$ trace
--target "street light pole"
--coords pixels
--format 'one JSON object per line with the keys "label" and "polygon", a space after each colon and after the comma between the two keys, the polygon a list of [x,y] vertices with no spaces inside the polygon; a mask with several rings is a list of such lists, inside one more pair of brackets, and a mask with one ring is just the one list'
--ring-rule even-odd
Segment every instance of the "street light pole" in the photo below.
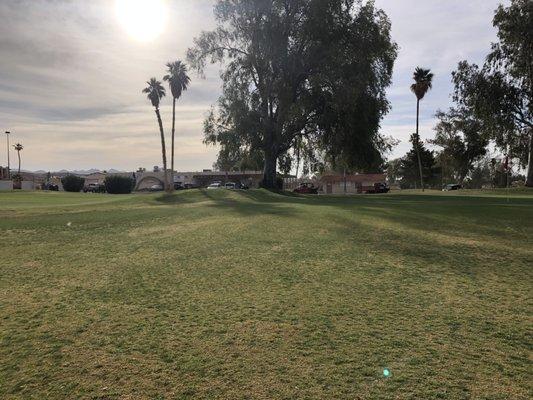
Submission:
{"label": "street light pole", "polygon": [[9,144],[9,137],[10,133],[11,132],[7,131],[4,133],[6,134],[7,148],[7,158],[8,166],[7,164],[8,174],[8,179],[12,178],[11,177],[10,172],[10,161]]}

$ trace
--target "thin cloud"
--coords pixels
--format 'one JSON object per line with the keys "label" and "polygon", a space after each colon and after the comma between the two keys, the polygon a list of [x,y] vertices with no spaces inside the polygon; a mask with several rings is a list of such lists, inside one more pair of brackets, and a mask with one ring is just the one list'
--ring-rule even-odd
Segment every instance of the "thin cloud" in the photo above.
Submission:
{"label": "thin cloud", "polygon": [[[101,168],[134,169],[140,166],[150,167],[161,162],[154,112],[141,92],[148,77],[163,77],[166,62],[184,57],[195,36],[214,27],[211,0],[170,0],[169,23],[163,35],[152,43],[140,44],[129,38],[120,26],[114,13],[114,2],[110,0],[5,0],[0,3],[0,58],[0,118],[5,123],[3,129],[12,131],[14,140],[24,143],[23,166],[27,169],[75,169],[97,167]],[[432,0],[376,0],[376,5],[387,12],[392,21],[394,40],[398,42],[400,50],[394,74],[394,83],[388,92],[393,109],[383,122],[382,131],[403,141],[391,155],[396,157],[404,154],[409,148],[408,138],[414,127],[415,100],[409,89],[412,71],[417,64],[431,68],[436,74],[434,88],[423,101],[421,118],[422,138],[433,136],[434,114],[438,108],[446,108],[450,103],[450,73],[461,59],[481,62],[495,36],[491,21],[498,0],[448,1]],[[220,94],[219,65],[209,68],[205,81],[191,72],[193,80],[190,88],[179,101],[177,113],[177,168],[190,170],[210,167],[216,157],[216,148],[203,145],[202,123],[206,113]],[[167,131],[170,127],[170,99],[165,99],[161,110]]]}

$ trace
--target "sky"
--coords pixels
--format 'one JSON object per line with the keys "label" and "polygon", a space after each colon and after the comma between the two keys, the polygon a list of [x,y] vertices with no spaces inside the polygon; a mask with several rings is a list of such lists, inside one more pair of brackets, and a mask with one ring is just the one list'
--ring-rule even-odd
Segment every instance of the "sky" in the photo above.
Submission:
{"label": "sky", "polygon": [[[159,17],[164,21],[152,30],[147,26],[140,31],[134,15],[125,14],[131,4],[140,0],[0,0],[0,130],[11,131],[10,141],[23,143],[22,168],[28,170],[87,169],[91,168],[129,170],[161,164],[160,138],[153,109],[141,91],[150,77],[163,78],[166,62],[184,58],[195,37],[203,30],[211,30],[215,25],[212,12],[213,0],[159,0],[163,5]],[[376,0],[376,5],[387,13],[392,23],[392,34],[399,47],[399,55],[394,68],[393,84],[388,91],[392,109],[382,123],[382,132],[401,141],[388,158],[401,157],[410,147],[408,139],[415,127],[416,98],[409,90],[413,69],[417,66],[429,68],[435,73],[434,87],[421,104],[421,135],[423,139],[432,138],[436,111],[451,106],[451,73],[462,59],[481,64],[496,36],[491,17],[500,0]],[[203,119],[220,94],[219,65],[208,69],[205,78],[191,74],[192,82],[189,89],[178,102],[176,132],[176,169],[184,172],[211,168],[216,158],[217,148],[203,145]],[[171,118],[171,98],[163,100],[161,111],[168,137]],[[7,165],[5,138],[0,143],[0,165]],[[17,155],[11,149],[12,169]],[[136,17],[147,20],[145,13]]]}

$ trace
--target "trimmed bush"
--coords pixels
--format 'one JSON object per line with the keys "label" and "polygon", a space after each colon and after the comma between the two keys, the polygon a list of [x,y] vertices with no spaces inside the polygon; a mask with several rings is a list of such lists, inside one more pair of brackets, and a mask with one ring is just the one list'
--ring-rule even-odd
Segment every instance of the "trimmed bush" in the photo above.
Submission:
{"label": "trimmed bush", "polygon": [[132,178],[118,175],[113,175],[115,176],[110,176],[106,177],[105,182],[105,187],[107,192],[111,194],[127,194],[131,193],[134,188],[135,182]]}
{"label": "trimmed bush", "polygon": [[61,179],[61,182],[63,186],[63,189],[68,192],[80,192],[83,188],[85,183],[85,179],[77,176],[75,175],[67,175]]}

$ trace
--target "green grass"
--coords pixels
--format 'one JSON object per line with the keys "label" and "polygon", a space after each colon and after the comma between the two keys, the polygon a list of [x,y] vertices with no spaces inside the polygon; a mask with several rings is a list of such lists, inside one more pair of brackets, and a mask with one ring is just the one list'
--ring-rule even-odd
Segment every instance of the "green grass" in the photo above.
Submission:
{"label": "green grass", "polygon": [[[504,399],[529,399],[532,395],[533,194],[525,190],[507,192],[413,193],[350,197],[313,197],[283,196],[262,191],[234,192],[224,190],[183,192],[170,197],[153,195],[110,196],[57,193],[0,193],[0,399]],[[384,367],[390,369],[391,377],[383,377]]]}

